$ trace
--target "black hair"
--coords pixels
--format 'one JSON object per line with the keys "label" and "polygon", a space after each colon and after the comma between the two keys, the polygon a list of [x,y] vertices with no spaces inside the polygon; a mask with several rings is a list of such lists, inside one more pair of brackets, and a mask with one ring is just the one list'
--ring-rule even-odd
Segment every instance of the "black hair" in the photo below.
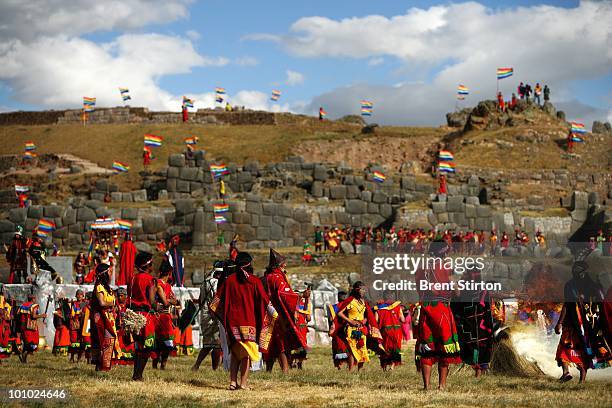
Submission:
{"label": "black hair", "polygon": [[361,297],[359,293],[359,289],[364,286],[363,282],[361,281],[356,281],[353,285],[350,294],[351,297],[357,297],[357,298]]}

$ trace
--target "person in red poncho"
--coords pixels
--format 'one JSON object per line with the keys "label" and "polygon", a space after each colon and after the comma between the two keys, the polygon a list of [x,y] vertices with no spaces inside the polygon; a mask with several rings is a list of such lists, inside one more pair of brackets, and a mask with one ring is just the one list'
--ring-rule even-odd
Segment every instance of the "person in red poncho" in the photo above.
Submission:
{"label": "person in red poncho", "polygon": [[[418,290],[421,304],[420,317],[416,332],[415,358],[418,368],[422,373],[425,390],[430,389],[430,384],[432,365],[438,363],[439,389],[445,388],[450,364],[461,364],[460,350],[454,317],[449,305],[451,296],[450,290],[432,290]],[[415,281],[418,289],[422,282],[444,284],[449,282],[452,271],[437,263],[434,268],[418,269],[415,275]],[[448,249],[446,243],[439,241],[435,241],[430,244],[429,252],[430,256],[443,259]]]}
{"label": "person in red poncho", "polygon": [[295,316],[299,305],[300,297],[309,298],[311,291],[308,289],[304,291],[302,295],[293,291],[287,279],[285,270],[286,260],[283,256],[271,248],[269,262],[264,278],[264,285],[272,304],[279,314],[279,320],[272,336],[272,340],[268,352],[265,357],[267,371],[271,371],[277,358],[283,372],[287,372],[289,368],[289,357],[292,350],[303,349],[307,350],[306,338],[296,325],[296,320]]}
{"label": "person in red poncho", "polygon": [[92,364],[96,364],[96,371],[107,371],[111,370],[113,352],[115,351],[117,334],[115,321],[116,317],[115,309],[116,307],[116,298],[114,293],[110,286],[110,267],[106,264],[99,264],[96,268],[96,278],[93,291],[91,306],[91,314],[90,318],[91,324]]}
{"label": "person in red poncho", "polygon": [[27,356],[38,350],[39,336],[38,319],[47,317],[46,313],[40,314],[39,311],[39,305],[35,303],[36,299],[35,295],[31,293],[27,296],[27,301],[20,306],[17,313],[19,317],[19,332],[22,343],[22,351],[20,357],[20,361],[23,363],[27,363]]}
{"label": "person in red poncho", "polygon": [[442,174],[442,175],[439,176],[439,185],[438,194],[447,194],[447,185],[446,176]]}
{"label": "person in red poncho", "polygon": [[365,293],[365,286],[361,281],[355,282],[348,298],[342,302],[338,304],[336,316],[332,324],[332,328],[330,335],[332,338],[337,337],[347,345],[348,357],[348,368],[350,372],[356,364],[359,371],[363,367],[364,363],[369,361],[368,349],[373,350],[378,353],[385,352],[382,343],[382,337],[376,321],[376,318],[368,302],[364,299]]}
{"label": "person in red poncho", "polygon": [[176,298],[169,282],[172,271],[172,267],[167,260],[164,260],[159,267],[159,276],[155,290],[157,306],[157,312],[155,326],[156,351],[153,357],[153,368],[156,369],[161,360],[160,370],[164,370],[170,353],[174,348],[175,329],[173,325],[170,306],[175,306],[180,303]]}
{"label": "person in red poncho", "polygon": [[143,373],[151,352],[154,348],[155,344],[155,322],[154,313],[156,280],[151,276],[153,259],[151,254],[146,252],[140,252],[136,255],[135,262],[135,266],[138,272],[128,284],[128,307],[135,312],[140,314],[146,318],[146,324],[134,338],[135,342],[135,356],[133,376],[134,381],[143,381]]}
{"label": "person in red poncho", "polygon": [[379,301],[374,307],[374,311],[382,337],[382,344],[386,352],[380,355],[380,362],[383,370],[391,369],[401,364],[401,349],[403,334],[402,325],[405,321],[400,300],[393,302],[388,296],[386,300]]}
{"label": "person in red poncho", "polygon": [[115,284],[119,286],[128,284],[132,280],[134,272],[134,263],[137,250],[134,244],[130,233],[126,233],[124,241],[121,245],[119,257],[120,269],[118,277],[116,280]]}
{"label": "person in red poncho", "polygon": [[334,365],[339,370],[343,364],[348,362],[348,358],[349,348],[344,339],[339,336],[331,336],[331,334],[335,332],[334,322],[336,318],[338,310],[338,306],[344,302],[348,295],[346,291],[338,291],[338,303],[332,305],[332,304],[327,305],[327,315],[329,323],[329,333],[332,340],[332,357]]}
{"label": "person in red poncho", "polygon": [[[230,356],[223,356],[230,359],[230,390],[246,389],[251,361],[258,361],[260,351],[265,353],[268,348],[273,329],[278,315],[263,287],[261,280],[253,275],[252,258],[247,252],[239,252],[236,258],[236,272],[228,276],[220,285],[209,307],[222,324],[227,335],[228,346],[230,350]],[[238,373],[240,369],[240,383],[238,383]]]}

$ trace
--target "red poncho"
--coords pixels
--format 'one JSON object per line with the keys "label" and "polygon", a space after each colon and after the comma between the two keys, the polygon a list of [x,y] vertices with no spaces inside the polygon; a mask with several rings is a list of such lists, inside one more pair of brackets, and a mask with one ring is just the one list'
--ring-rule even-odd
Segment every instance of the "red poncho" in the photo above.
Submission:
{"label": "red poncho", "polygon": [[116,285],[126,285],[132,280],[134,271],[134,265],[135,257],[137,250],[134,244],[131,240],[126,240],[121,244],[120,255],[120,272],[116,280]]}
{"label": "red poncho", "polygon": [[256,276],[249,275],[245,281],[240,281],[236,274],[231,274],[219,287],[210,305],[210,309],[223,324],[230,344],[239,341],[245,342],[249,341],[257,343],[261,352],[267,352],[276,319],[276,314],[260,280]]}
{"label": "red poncho", "polygon": [[400,320],[401,306],[401,302],[398,301],[392,304],[383,302],[379,302],[374,308],[378,315],[378,323],[381,333],[383,346],[388,354],[401,351],[401,347],[403,334],[402,329],[402,324]]}
{"label": "red poncho", "polygon": [[277,356],[282,352],[288,352],[302,348],[307,350],[307,344],[305,335],[300,331],[295,322],[295,316],[300,298],[300,295],[292,290],[290,285],[287,280],[285,275],[280,269],[275,269],[265,276],[266,286],[269,297],[272,304],[278,313],[279,317],[279,323],[275,331],[269,353],[269,358],[273,358]]}

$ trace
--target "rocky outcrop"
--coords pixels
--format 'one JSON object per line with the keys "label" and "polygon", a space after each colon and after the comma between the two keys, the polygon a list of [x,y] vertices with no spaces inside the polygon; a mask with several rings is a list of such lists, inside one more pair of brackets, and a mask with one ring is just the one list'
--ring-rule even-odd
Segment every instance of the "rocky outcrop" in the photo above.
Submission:
{"label": "rocky outcrop", "polygon": [[606,122],[594,121],[592,127],[592,133],[597,134],[599,134],[612,135],[612,127],[609,122]]}
{"label": "rocky outcrop", "polygon": [[472,109],[468,108],[465,108],[458,111],[450,112],[446,114],[447,125],[450,127],[463,129],[465,126]]}

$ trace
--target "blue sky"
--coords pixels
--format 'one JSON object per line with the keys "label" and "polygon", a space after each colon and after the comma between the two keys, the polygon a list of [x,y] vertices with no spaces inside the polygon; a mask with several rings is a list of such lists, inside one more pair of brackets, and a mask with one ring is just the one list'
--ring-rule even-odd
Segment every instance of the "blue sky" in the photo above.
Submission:
{"label": "blue sky", "polygon": [[[519,80],[550,82],[555,102],[582,121],[610,117],[612,80],[610,51],[605,42],[611,31],[605,15],[612,17],[611,5],[572,1],[481,1],[477,3],[422,1],[320,1],[298,2],[205,1],[171,0],[154,4],[142,0],[102,1],[100,10],[81,14],[74,11],[83,0],[53,0],[55,10],[63,11],[65,21],[44,23],[44,12],[36,22],[19,20],[25,11],[21,1],[9,1],[0,5],[0,23],[9,27],[0,31],[0,72],[0,110],[79,107],[81,96],[96,96],[101,107],[121,104],[114,83],[131,88],[133,106],[149,106],[154,109],[178,110],[182,94],[196,98],[196,107],[212,106],[214,86],[226,87],[230,101],[255,108],[312,113],[322,104],[332,117],[358,112],[360,98],[374,99],[374,119],[384,124],[442,124],[445,111],[455,108],[455,84],[465,83],[472,91],[465,105],[495,96],[495,66],[513,66],[517,75],[500,83],[508,97]],[[280,103],[274,104],[267,99],[273,88],[283,91]],[[293,71],[294,81],[288,84],[288,71]],[[35,27],[27,32],[16,25]],[[293,24],[300,24],[301,30],[292,30]],[[573,59],[571,50],[581,50]],[[114,20],[107,16],[122,14]]]}

